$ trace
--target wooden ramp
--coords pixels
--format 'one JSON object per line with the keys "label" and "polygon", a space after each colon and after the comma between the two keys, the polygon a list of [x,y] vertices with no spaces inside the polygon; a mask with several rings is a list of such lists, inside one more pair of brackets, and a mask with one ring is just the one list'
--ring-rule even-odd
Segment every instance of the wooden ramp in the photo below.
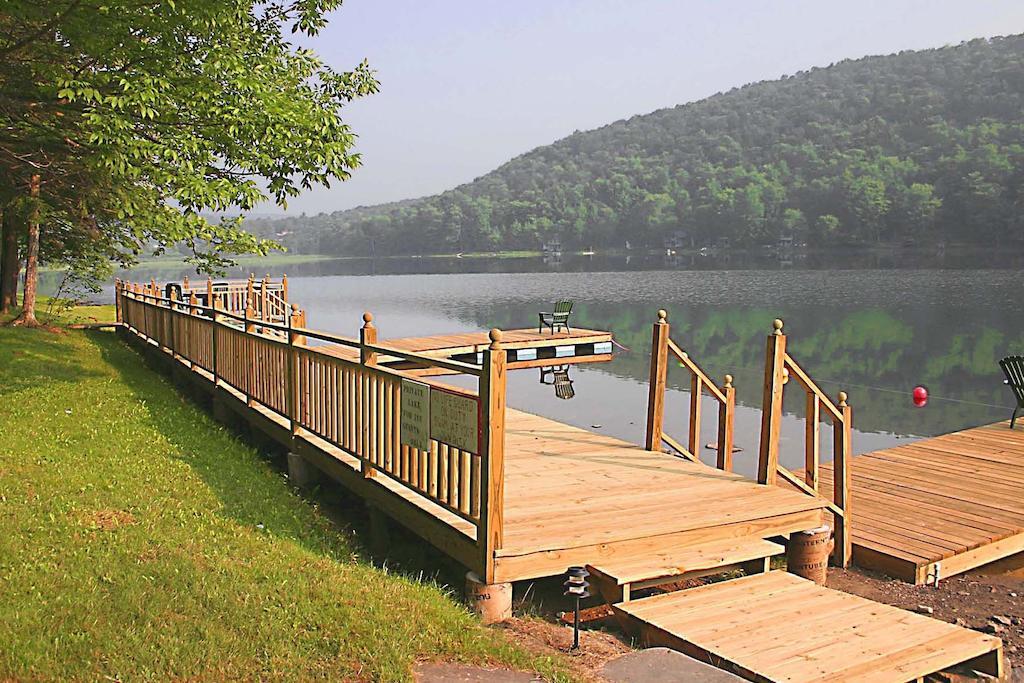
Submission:
{"label": "wooden ramp", "polygon": [[668,646],[754,681],[767,682],[853,681],[887,683],[911,681],[962,663],[995,676],[1003,675],[1002,645],[1000,639],[827,588],[785,572],[775,571],[614,605],[616,613],[638,630],[646,646]]}
{"label": "wooden ramp", "polygon": [[[852,457],[852,499],[853,561],[860,566],[873,568],[916,584],[934,581],[1024,551],[1024,427],[1010,430],[1007,422],[1000,422]],[[822,467],[822,490],[831,490],[832,467]]]}

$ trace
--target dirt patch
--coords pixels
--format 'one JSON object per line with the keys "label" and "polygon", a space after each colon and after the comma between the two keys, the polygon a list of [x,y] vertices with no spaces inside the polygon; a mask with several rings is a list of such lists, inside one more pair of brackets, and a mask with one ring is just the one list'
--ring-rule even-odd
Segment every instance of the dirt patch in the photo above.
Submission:
{"label": "dirt patch", "polygon": [[1007,661],[1015,672],[1024,671],[1024,575],[1012,570],[1001,573],[989,573],[971,572],[940,581],[939,587],[915,586],[889,578],[881,574],[857,569],[843,570],[833,568],[829,570],[827,585],[832,588],[891,605],[926,614],[932,617],[994,635],[1002,639]]}
{"label": "dirt patch", "polygon": [[552,654],[559,653],[567,655],[569,662],[578,678],[587,681],[600,681],[604,679],[598,673],[608,661],[633,649],[617,635],[603,630],[581,630],[580,639],[580,650],[570,651],[573,634],[572,628],[559,623],[554,623],[536,618],[514,618],[498,626],[514,642],[536,654]]}
{"label": "dirt patch", "polygon": [[87,514],[82,516],[81,520],[83,524],[93,529],[104,531],[110,531],[123,526],[136,524],[136,518],[129,512],[120,510],[102,509]]}

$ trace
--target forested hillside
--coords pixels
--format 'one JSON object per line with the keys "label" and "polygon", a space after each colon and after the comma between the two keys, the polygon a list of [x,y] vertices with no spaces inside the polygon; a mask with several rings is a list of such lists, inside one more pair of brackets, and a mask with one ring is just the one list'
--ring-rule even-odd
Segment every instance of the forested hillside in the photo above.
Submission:
{"label": "forested hillside", "polygon": [[962,242],[996,245],[1022,241],[1024,224],[1024,36],[974,40],[957,46],[846,61],[772,81],[742,87],[696,102],[613,123],[525,153],[475,181],[432,197],[317,216],[247,222],[250,230],[275,235],[297,251],[349,254],[434,253],[499,249],[537,249],[546,240],[559,238],[565,247],[663,247],[668,240],[689,248],[728,243],[734,248],[774,242],[783,235],[813,245]]}

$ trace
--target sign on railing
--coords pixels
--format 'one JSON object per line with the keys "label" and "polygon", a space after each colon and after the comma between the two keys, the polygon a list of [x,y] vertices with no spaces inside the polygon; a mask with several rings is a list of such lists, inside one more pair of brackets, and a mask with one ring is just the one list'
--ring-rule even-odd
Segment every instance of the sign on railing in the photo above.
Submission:
{"label": "sign on railing", "polygon": [[422,451],[428,451],[430,447],[430,386],[424,383],[407,379],[401,379],[401,402],[400,439],[402,444]]}

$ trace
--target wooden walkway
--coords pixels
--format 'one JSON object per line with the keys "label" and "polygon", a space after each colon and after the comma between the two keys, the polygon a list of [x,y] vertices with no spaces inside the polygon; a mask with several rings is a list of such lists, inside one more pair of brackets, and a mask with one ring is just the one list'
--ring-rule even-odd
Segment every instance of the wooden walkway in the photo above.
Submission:
{"label": "wooden walkway", "polygon": [[[719,433],[731,442],[734,393],[729,376],[719,388],[670,340],[664,311],[655,325],[659,363],[653,364],[646,448],[506,407],[506,378],[508,369],[610,354],[611,334],[584,329],[553,336],[528,330],[491,331],[484,349],[482,333],[379,342],[369,313],[356,339],[306,328],[303,312],[293,309],[286,326],[253,318],[250,291],[242,291],[234,305],[246,304],[243,316],[225,310],[217,299],[212,308],[162,295],[156,285],[117,285],[118,332],[175,376],[210,395],[214,412],[227,421],[232,413],[286,448],[297,481],[307,477],[310,464],[367,502],[376,517],[387,515],[478,575],[486,586],[563,574],[572,565],[601,565],[614,572],[631,566],[642,583],[705,547],[766,545],[765,540],[820,526],[828,509],[840,520],[846,520],[848,486],[840,475],[835,506],[777,464],[777,439],[759,455],[759,483],[730,472],[728,457],[715,469],[696,460],[700,402],[692,402],[689,448],[663,433],[666,357],[670,351],[691,371],[695,396],[705,388],[721,401]],[[971,659],[993,673],[1002,665],[999,640],[818,587],[798,579],[770,573],[618,605],[619,612],[646,625],[650,641],[715,654],[717,632],[732,628],[736,639],[717,657],[753,680],[905,680]],[[986,486],[975,502],[1005,515],[1024,513],[1018,488],[1023,478],[991,463],[1010,464],[1015,456],[992,448],[1007,439],[986,432],[972,439],[981,445],[960,468],[935,467],[943,491],[972,476]],[[771,406],[762,432],[774,435],[786,370],[806,388],[809,407],[831,414],[839,464],[848,463],[851,414],[843,394],[833,404],[786,353],[780,320],[768,340]],[[892,455],[882,459],[914,485],[927,478]],[[454,372],[475,379],[475,389],[458,388],[427,376]],[[853,466],[854,480],[892,479],[892,473]],[[768,642],[772,654],[763,663],[749,654]],[[817,447],[809,438],[809,462],[817,464]],[[797,490],[774,485],[777,475],[793,483]],[[684,457],[660,452],[664,441]],[[969,446],[961,443],[949,448],[961,455]],[[848,542],[836,557],[846,564]]]}
{"label": "wooden walkway", "polygon": [[[853,560],[857,565],[878,570],[917,584],[935,581],[1024,551],[1024,427],[1010,430],[1008,422],[1000,422],[856,456],[851,461],[852,478]],[[822,467],[823,490],[831,490],[832,467]]]}
{"label": "wooden walkway", "polygon": [[1003,674],[1000,639],[821,586],[782,571],[775,571],[614,605],[614,610],[637,630],[644,644],[667,646],[759,682],[796,682],[827,681],[888,683],[920,680],[925,676],[962,663],[995,676]]}

